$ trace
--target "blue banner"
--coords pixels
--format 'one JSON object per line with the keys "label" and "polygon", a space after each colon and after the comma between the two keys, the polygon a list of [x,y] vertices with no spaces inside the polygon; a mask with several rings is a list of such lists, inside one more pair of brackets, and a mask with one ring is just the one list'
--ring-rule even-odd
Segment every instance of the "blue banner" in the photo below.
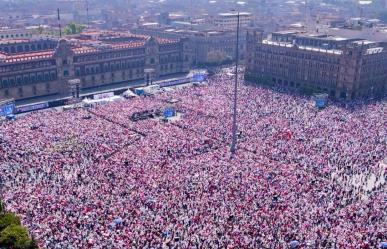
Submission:
{"label": "blue banner", "polygon": [[193,78],[193,81],[200,82],[204,81],[206,78],[206,74],[202,73],[198,73],[194,74],[192,78]]}
{"label": "blue banner", "polygon": [[327,100],[325,99],[316,99],[315,103],[316,107],[321,108],[325,108],[327,103]]}
{"label": "blue banner", "polygon": [[159,83],[159,86],[162,87],[168,87],[177,85],[182,84],[190,83],[190,79],[188,78],[182,78],[184,79],[179,79],[175,80],[167,81]]}
{"label": "blue banner", "polygon": [[13,101],[9,101],[11,102],[6,102],[0,103],[0,116],[6,116],[14,114],[15,108],[15,102]]}
{"label": "blue banner", "polygon": [[176,115],[176,111],[175,108],[171,107],[169,107],[165,109],[164,112],[164,116],[165,118],[169,118],[174,116]]}

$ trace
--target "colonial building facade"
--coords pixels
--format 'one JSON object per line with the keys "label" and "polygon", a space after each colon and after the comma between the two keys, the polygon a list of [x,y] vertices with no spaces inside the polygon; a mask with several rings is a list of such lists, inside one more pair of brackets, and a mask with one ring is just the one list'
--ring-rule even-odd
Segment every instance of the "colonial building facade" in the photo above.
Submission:
{"label": "colonial building facade", "polygon": [[[167,38],[168,39],[177,39],[188,38],[189,47],[192,49],[192,62],[194,66],[220,65],[221,64],[229,63],[235,59],[236,51],[236,32],[228,30],[208,30],[204,31],[186,30],[167,28],[168,29],[158,28],[139,28],[132,31],[133,33]],[[240,32],[239,43],[239,57],[242,62],[244,62],[246,51],[246,33],[244,30]]]}
{"label": "colonial building facade", "polygon": [[7,44],[0,53],[0,99],[6,99],[25,100],[42,97],[60,98],[70,96],[70,82],[75,79],[79,79],[81,89],[93,89],[102,86],[108,86],[128,82],[144,82],[145,77],[144,72],[151,71],[153,80],[161,77],[189,71],[191,63],[190,49],[186,40],[152,38],[154,37],[108,32],[87,33],[65,40],[55,41],[55,48],[52,48],[52,42],[32,43],[27,48],[26,41],[19,49],[24,51],[12,53],[13,50],[18,51],[18,45]]}
{"label": "colonial building facade", "polygon": [[328,93],[331,97],[344,99],[348,99],[378,96],[383,96],[387,89],[387,43],[375,42],[359,39],[348,39],[323,35],[316,36],[291,32],[280,32],[274,33],[265,38],[259,33],[250,31],[247,36],[248,51],[252,51],[248,55],[245,79],[255,82],[301,90],[310,93]]}

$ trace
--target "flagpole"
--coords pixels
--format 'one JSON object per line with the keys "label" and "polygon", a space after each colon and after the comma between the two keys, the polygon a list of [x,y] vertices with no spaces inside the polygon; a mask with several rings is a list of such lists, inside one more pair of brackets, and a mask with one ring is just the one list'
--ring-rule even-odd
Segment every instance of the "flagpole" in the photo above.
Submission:
{"label": "flagpole", "polygon": [[239,38],[240,14],[238,10],[237,19],[237,32],[236,37],[237,35],[236,42],[236,56],[235,77],[234,90],[233,107],[233,111],[232,132],[232,137],[231,150],[230,148],[232,158],[234,157],[236,152],[237,134],[237,100],[238,80],[238,74],[239,54]]}

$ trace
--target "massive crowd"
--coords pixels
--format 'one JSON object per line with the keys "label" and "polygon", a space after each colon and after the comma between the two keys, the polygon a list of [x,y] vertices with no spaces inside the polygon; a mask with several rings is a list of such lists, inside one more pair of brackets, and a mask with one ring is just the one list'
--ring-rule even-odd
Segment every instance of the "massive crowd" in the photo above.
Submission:
{"label": "massive crowd", "polygon": [[[343,106],[337,103],[320,110],[315,108],[311,99],[240,83],[238,105],[238,151],[233,159],[229,152],[233,77],[222,71],[210,79],[207,86],[185,88],[148,97],[141,97],[86,109],[62,110],[55,109],[31,113],[0,126],[0,167],[3,197],[8,209],[20,215],[25,223],[44,248],[288,248],[291,242],[297,241],[300,248],[378,248],[381,242],[387,239],[386,191],[385,187],[386,169],[386,102],[358,102]],[[167,106],[166,101],[173,98],[180,101],[174,104],[182,118],[173,122],[163,122],[158,119],[150,119],[134,122],[129,119],[133,113]]]}

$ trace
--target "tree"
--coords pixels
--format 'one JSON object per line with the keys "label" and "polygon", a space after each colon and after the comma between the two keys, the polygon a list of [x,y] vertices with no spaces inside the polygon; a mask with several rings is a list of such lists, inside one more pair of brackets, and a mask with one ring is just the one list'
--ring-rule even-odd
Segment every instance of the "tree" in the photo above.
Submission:
{"label": "tree", "polygon": [[8,226],[13,225],[20,225],[21,223],[19,218],[15,215],[11,213],[3,213],[5,214],[0,214],[0,232],[8,227]]}
{"label": "tree", "polygon": [[83,25],[72,22],[73,23],[68,24],[64,30],[64,33],[67,35],[77,34],[82,32],[86,27],[87,26]]}
{"label": "tree", "polygon": [[30,242],[30,244],[28,248],[29,249],[39,249],[38,243],[37,242],[33,236],[32,237],[32,238]]}
{"label": "tree", "polygon": [[4,213],[5,211],[5,205],[0,198],[0,214]]}
{"label": "tree", "polygon": [[28,249],[31,244],[28,233],[26,228],[20,225],[15,225],[13,224],[4,229],[0,234],[0,247],[10,248],[21,249]]}
{"label": "tree", "polygon": [[44,30],[43,26],[39,25],[38,29],[38,33],[41,34],[42,34]]}

